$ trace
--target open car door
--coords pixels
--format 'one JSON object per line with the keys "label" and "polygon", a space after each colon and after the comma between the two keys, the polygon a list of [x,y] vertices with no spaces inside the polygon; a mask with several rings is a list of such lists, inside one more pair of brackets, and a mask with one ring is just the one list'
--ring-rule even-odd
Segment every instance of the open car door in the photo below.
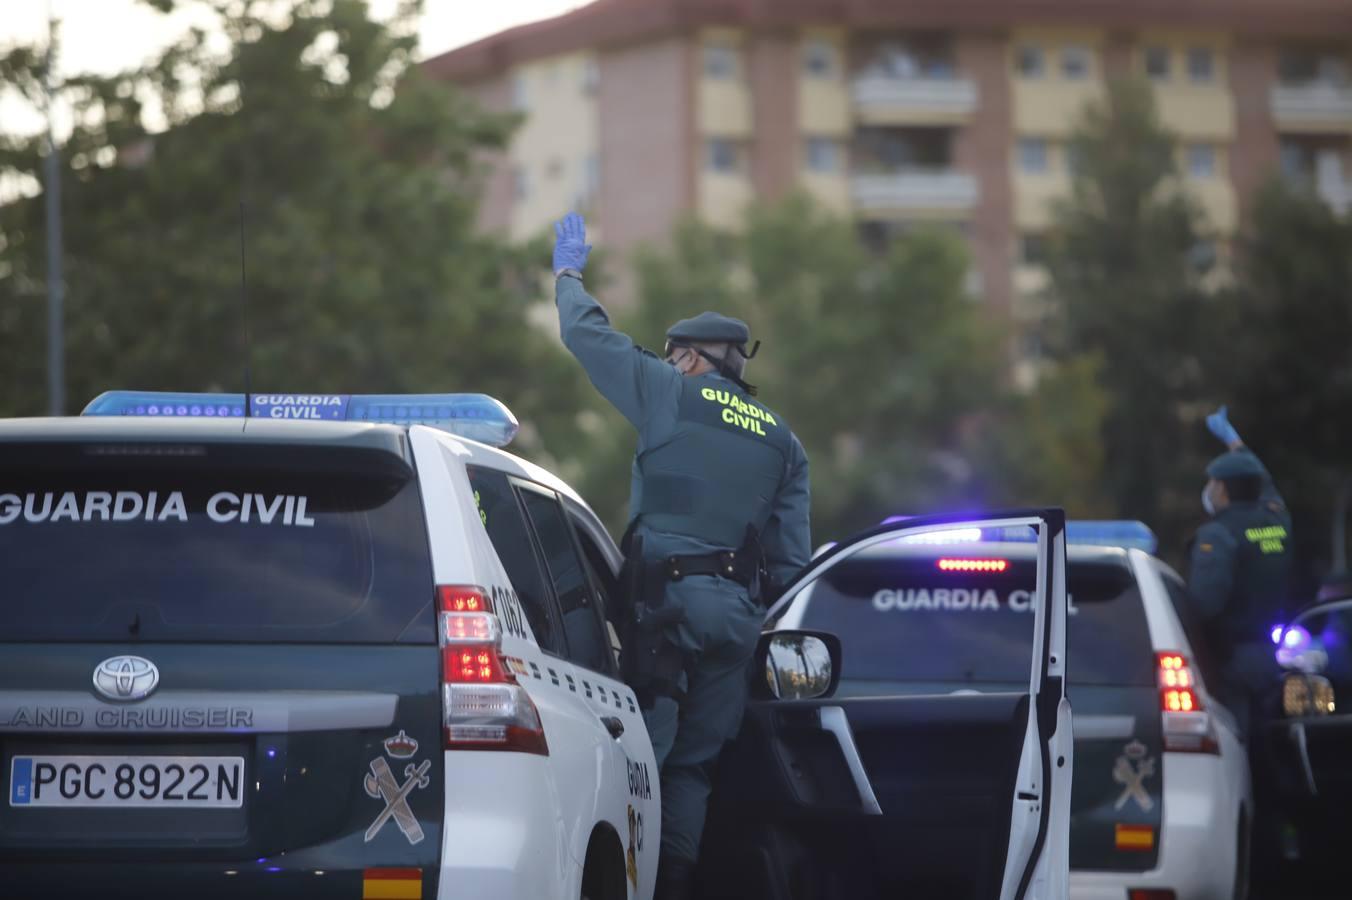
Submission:
{"label": "open car door", "polygon": [[[1072,742],[1070,706],[1064,692],[1066,614],[1064,512],[1050,509],[996,514],[974,521],[935,516],[910,519],[863,532],[818,555],[789,586],[771,611],[752,674],[752,695],[741,732],[719,761],[701,851],[698,896],[776,900],[900,897],[1063,900],[1067,895]],[[1036,544],[1036,575],[1025,588],[1007,593],[1030,612],[1028,641],[1010,650],[1020,661],[1026,653],[1027,676],[997,691],[968,689],[865,695],[835,690],[853,652],[820,623],[820,633],[792,629],[814,590],[863,563],[885,573],[889,552],[948,540],[957,532],[978,541],[1019,533]],[[890,591],[857,594],[862,616],[901,602],[963,604],[973,610],[962,627],[981,628],[980,604],[1006,599],[935,591],[903,600]],[[999,567],[1004,561],[974,545],[970,557],[934,559],[935,567]]]}

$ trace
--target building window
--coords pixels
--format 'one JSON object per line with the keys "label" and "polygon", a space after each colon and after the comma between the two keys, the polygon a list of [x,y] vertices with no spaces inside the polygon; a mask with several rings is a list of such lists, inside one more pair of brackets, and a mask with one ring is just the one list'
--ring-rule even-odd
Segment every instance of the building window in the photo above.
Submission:
{"label": "building window", "polygon": [[581,80],[583,93],[589,96],[595,95],[599,87],[600,74],[599,71],[599,66],[595,58],[587,58],[583,64]]}
{"label": "building window", "polygon": [[709,43],[704,45],[703,52],[703,68],[705,77],[718,80],[729,80],[736,79],[739,75],[739,53],[737,47],[724,43]]}
{"label": "building window", "polygon": [[1030,138],[1021,138],[1018,142],[1017,152],[1019,169],[1026,173],[1045,173],[1048,169],[1048,160],[1047,143],[1044,139]]}
{"label": "building window", "polygon": [[1168,81],[1171,77],[1171,54],[1168,47],[1152,46],[1144,49],[1144,66],[1147,76],[1151,79],[1157,81]]}
{"label": "building window", "polygon": [[819,173],[834,173],[840,171],[840,148],[838,142],[830,138],[814,137],[808,139],[806,143],[806,166],[809,171]]}
{"label": "building window", "polygon": [[1044,267],[1048,265],[1049,254],[1046,236],[1039,233],[1026,233],[1020,236],[1018,261],[1021,266]]}
{"label": "building window", "polygon": [[1352,68],[1347,60],[1335,54],[1304,48],[1294,48],[1283,51],[1280,56],[1278,66],[1279,80],[1285,84],[1295,86],[1322,84],[1345,87],[1352,83]]}
{"label": "building window", "polygon": [[1196,274],[1203,275],[1212,270],[1218,262],[1219,252],[1216,241],[1209,239],[1204,239],[1199,241],[1188,250],[1187,259],[1189,265]]}
{"label": "building window", "polygon": [[1297,179],[1310,177],[1313,171],[1313,157],[1303,145],[1290,141],[1282,141],[1280,145],[1280,167],[1282,174],[1289,178]]}
{"label": "building window", "polygon": [[1211,48],[1195,47],[1187,50],[1187,67],[1190,80],[1195,83],[1209,83],[1215,80],[1215,53]]}
{"label": "building window", "polygon": [[528,106],[528,98],[527,81],[524,75],[518,74],[513,77],[512,84],[512,106],[515,111],[526,111]]}
{"label": "building window", "polygon": [[1091,69],[1091,55],[1088,48],[1073,45],[1062,48],[1061,55],[1061,69],[1063,77],[1068,80],[1084,80],[1089,78]]}
{"label": "building window", "polygon": [[838,55],[836,45],[827,39],[813,39],[806,42],[803,46],[803,65],[805,75],[810,78],[823,79],[830,79],[836,76],[838,69]]}
{"label": "building window", "polygon": [[1216,174],[1216,148],[1209,144],[1195,144],[1187,146],[1186,155],[1186,163],[1189,176],[1195,178],[1213,178]]}
{"label": "building window", "polygon": [[1039,46],[1025,45],[1018,48],[1016,56],[1016,66],[1018,73],[1021,77],[1033,79],[1043,77],[1045,72],[1045,59],[1043,49]]}
{"label": "building window", "polygon": [[519,202],[523,202],[529,198],[529,179],[528,172],[524,166],[518,166],[513,171],[513,176],[515,199]]}
{"label": "building window", "polygon": [[706,167],[709,171],[724,174],[735,174],[741,170],[741,152],[738,143],[730,139],[724,138],[712,138],[707,141],[706,150]]}

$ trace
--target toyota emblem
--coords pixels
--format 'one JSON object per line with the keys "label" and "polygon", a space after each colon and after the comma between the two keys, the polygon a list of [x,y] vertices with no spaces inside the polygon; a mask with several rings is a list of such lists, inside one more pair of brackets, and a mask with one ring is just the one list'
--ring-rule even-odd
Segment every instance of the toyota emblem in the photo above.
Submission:
{"label": "toyota emblem", "polygon": [[159,671],[153,663],[139,656],[117,656],[105,660],[98,664],[93,674],[93,685],[100,694],[110,699],[120,701],[131,701],[143,699],[156,689],[159,681]]}

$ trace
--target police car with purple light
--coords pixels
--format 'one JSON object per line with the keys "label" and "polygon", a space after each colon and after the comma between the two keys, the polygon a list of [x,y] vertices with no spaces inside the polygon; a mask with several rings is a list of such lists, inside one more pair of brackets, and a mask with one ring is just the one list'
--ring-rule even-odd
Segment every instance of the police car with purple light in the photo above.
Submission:
{"label": "police car with purple light", "polygon": [[[1253,811],[1247,751],[1232,713],[1209,688],[1216,676],[1195,627],[1185,584],[1176,572],[1155,556],[1156,538],[1143,523],[1072,521],[1067,524],[1067,695],[1074,705],[1074,769],[1069,832],[1069,897],[1087,900],[1172,900],[1245,897],[1249,838]],[[837,696],[850,698],[914,695],[937,697],[979,696],[1008,689],[1026,678],[1023,662],[1034,639],[1028,608],[1038,584],[1028,534],[1007,529],[965,527],[884,542],[860,554],[773,611],[779,628],[832,628],[847,649]],[[924,825],[921,811],[951,803],[950,785],[915,785],[916,827]],[[963,792],[980,793],[980,781],[962,787]]]}
{"label": "police car with purple light", "polygon": [[[113,391],[95,398],[80,417],[0,420],[0,569],[6,588],[0,630],[0,894],[17,897],[498,897],[621,900],[652,898],[662,826],[660,779],[639,699],[621,677],[624,593],[619,549],[589,505],[557,476],[505,450],[519,427],[508,408],[487,395],[189,394]],[[719,763],[698,875],[701,897],[891,897],[902,886],[930,895],[1050,900],[1065,896],[1073,755],[1068,701],[1065,518],[1052,509],[988,515],[972,525],[941,517],[888,523],[842,542],[784,586],[783,602],[820,631],[791,629],[781,607],[755,650],[746,723]],[[1017,614],[1030,639],[1001,649],[999,691],[911,691],[877,699],[858,687],[876,644],[850,612],[823,622],[810,612],[891,547],[920,547],[958,527],[1026,536],[1006,554],[1020,577]],[[1220,732],[1195,706],[1172,727],[1167,713],[1128,729],[1115,720],[1097,725],[1120,745],[1123,821],[1145,822],[1160,798],[1149,768],[1166,749],[1160,731],[1202,744]],[[880,617],[916,608],[915,585],[889,584]],[[939,789],[953,792],[942,816],[916,819]],[[895,867],[899,846],[912,861]]]}

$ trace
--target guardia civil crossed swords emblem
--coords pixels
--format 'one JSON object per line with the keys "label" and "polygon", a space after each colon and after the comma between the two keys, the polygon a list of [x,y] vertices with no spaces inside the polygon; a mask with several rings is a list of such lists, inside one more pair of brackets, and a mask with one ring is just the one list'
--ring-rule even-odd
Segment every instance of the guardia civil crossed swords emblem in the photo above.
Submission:
{"label": "guardia civil crossed swords emblem", "polygon": [[[405,781],[400,784],[383,756],[370,760],[370,773],[363,778],[363,787],[369,797],[385,801],[385,807],[365,832],[365,842],[371,842],[391,818],[410,844],[419,844],[425,836],[416,816],[409,806],[408,797],[414,790],[427,787],[431,781],[427,774],[431,766],[431,759],[418,763],[411,762],[404,766]],[[386,739],[383,743],[387,754],[393,759],[410,759],[417,753],[418,743],[401,729],[398,735]]]}
{"label": "guardia civil crossed swords emblem", "polygon": [[1121,810],[1129,799],[1134,800],[1142,811],[1148,812],[1154,807],[1154,802],[1144,785],[1145,780],[1155,774],[1156,762],[1154,758],[1147,755],[1147,748],[1138,741],[1133,741],[1124,748],[1123,754],[1116,759],[1112,774],[1114,781],[1124,786],[1114,805],[1114,809]]}

